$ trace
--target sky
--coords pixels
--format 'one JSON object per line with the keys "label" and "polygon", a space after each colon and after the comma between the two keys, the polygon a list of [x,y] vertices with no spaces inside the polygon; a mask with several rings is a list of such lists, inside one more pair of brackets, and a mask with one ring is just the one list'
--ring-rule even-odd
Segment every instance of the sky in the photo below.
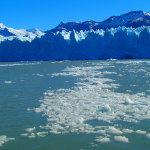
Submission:
{"label": "sky", "polygon": [[150,0],[0,0],[0,22],[4,24],[9,27],[11,27],[17,29],[28,29],[37,28],[43,31],[49,30],[57,26],[61,21],[66,22],[72,21],[79,22],[90,20],[98,21],[102,21],[106,19],[111,16],[120,15],[126,13],[130,11],[141,10],[148,12],[150,12]]}

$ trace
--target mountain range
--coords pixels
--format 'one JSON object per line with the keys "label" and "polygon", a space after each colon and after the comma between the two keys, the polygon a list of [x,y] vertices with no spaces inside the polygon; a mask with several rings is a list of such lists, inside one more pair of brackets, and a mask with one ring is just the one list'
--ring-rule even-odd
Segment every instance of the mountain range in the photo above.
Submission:
{"label": "mountain range", "polygon": [[118,16],[113,16],[101,22],[92,21],[78,22],[69,22],[65,23],[61,22],[57,27],[49,31],[55,32],[60,31],[66,30],[64,31],[71,31],[75,30],[77,31],[84,30],[82,31],[89,30],[107,29],[114,28],[116,28],[120,26],[121,28],[122,26],[129,27],[133,27],[135,28],[143,26],[150,26],[150,13],[149,13],[142,11],[134,11]]}
{"label": "mountain range", "polygon": [[150,26],[150,13],[149,13],[142,11],[134,11],[118,16],[113,16],[103,21],[99,22],[94,21],[76,22],[69,22],[65,23],[61,22],[58,26],[50,30],[45,31],[41,31],[38,29],[32,29],[26,30],[24,29],[18,30],[11,28],[8,27],[1,23],[0,24],[0,41],[9,40],[13,40],[11,39],[16,38],[22,41],[32,41],[34,38],[39,37],[45,34],[46,33],[53,32],[53,33],[65,31],[67,32],[75,30],[76,31],[85,31],[102,29],[106,30],[107,29],[120,27],[124,26],[127,27],[131,27],[135,28],[143,26]]}

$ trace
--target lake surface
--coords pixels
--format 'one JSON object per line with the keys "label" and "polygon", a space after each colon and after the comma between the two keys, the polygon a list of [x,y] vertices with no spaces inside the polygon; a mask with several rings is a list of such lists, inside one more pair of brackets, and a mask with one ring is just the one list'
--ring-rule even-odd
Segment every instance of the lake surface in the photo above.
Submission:
{"label": "lake surface", "polygon": [[106,60],[104,61],[79,61],[45,62],[30,62],[8,63],[0,63],[0,150],[107,150],[127,150],[150,150],[150,60]]}

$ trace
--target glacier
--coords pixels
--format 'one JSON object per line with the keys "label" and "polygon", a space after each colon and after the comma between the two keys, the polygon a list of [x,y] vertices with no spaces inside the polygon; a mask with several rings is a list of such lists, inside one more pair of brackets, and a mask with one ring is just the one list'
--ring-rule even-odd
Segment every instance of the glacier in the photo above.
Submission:
{"label": "glacier", "polygon": [[69,22],[65,23],[61,22],[59,25],[52,29],[44,32],[37,29],[27,29],[29,30],[22,29],[18,30],[11,28],[5,26],[4,24],[0,23],[0,62],[25,61],[37,61],[60,60],[91,60],[114,59],[150,59],[150,13],[145,12],[141,11],[133,11],[119,16],[113,16],[101,22],[92,21],[78,22]]}
{"label": "glacier", "polygon": [[12,36],[12,35],[7,38],[0,38],[0,62],[13,61],[36,61],[59,60],[89,60],[112,59],[146,59],[150,58],[150,26],[144,26],[136,28],[128,27],[122,27],[114,28],[103,30],[103,29],[84,31],[64,31],[41,33],[35,34],[31,32],[27,34],[21,38],[17,38],[21,36]]}

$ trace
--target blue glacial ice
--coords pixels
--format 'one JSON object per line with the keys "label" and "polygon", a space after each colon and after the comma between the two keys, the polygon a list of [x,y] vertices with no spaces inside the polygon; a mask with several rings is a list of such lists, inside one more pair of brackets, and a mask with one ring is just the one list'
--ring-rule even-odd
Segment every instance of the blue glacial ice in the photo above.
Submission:
{"label": "blue glacial ice", "polygon": [[150,27],[129,28],[125,27],[119,27],[117,28],[113,28],[105,30],[101,30],[79,31],[80,32],[75,31],[71,31],[67,32],[68,31],[55,32],[57,33],[49,32],[37,36],[30,35],[26,37],[21,38],[16,36],[7,38],[6,37],[1,39],[0,48],[0,61],[37,61],[45,60],[43,61],[50,60],[89,60],[112,59],[146,59],[150,58],[150,43],[149,45],[150,37]]}

